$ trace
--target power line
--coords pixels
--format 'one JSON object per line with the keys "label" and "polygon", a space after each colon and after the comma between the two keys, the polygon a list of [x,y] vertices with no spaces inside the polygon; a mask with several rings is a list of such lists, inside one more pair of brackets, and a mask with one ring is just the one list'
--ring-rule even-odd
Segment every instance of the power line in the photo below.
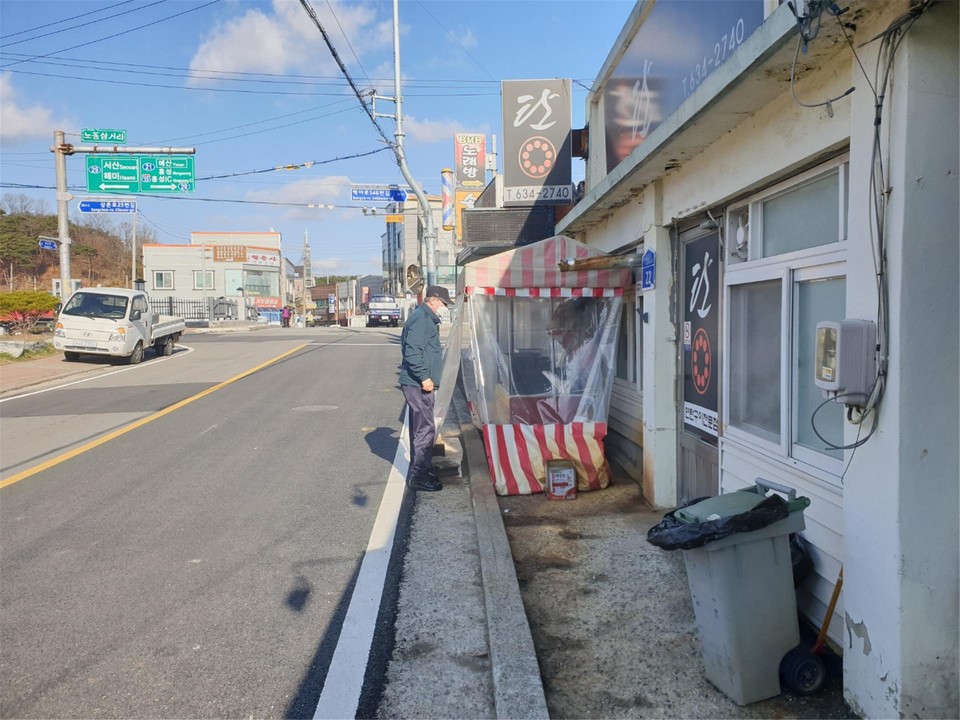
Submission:
{"label": "power line", "polygon": [[158,141],[147,142],[146,145],[157,146],[169,145],[175,142],[207,136],[244,128],[307,113],[341,104],[350,100],[348,97],[344,99],[316,107],[272,117],[252,122],[197,134]]}
{"label": "power line", "polygon": [[[145,24],[86,42],[75,45],[70,47],[29,58],[30,61],[45,58],[82,47],[87,46],[125,35],[166,21],[181,16],[194,12],[218,3],[222,0],[211,0],[201,5]],[[0,66],[0,69],[6,69],[12,66],[29,61],[27,60],[19,60],[4,66]]]}
{"label": "power line", "polygon": [[244,171],[233,173],[196,178],[197,181],[206,180],[222,179],[285,170],[292,170],[304,168],[308,169],[316,165],[322,165],[344,160],[363,157],[375,154],[391,148],[383,147],[371,151],[316,161],[310,161],[302,163],[278,166],[258,170]]}
{"label": "power line", "polygon": [[92,24],[101,23],[113,18],[144,10],[150,7],[167,2],[167,0],[155,0],[154,2],[105,17],[92,20],[66,28],[51,31],[43,34],[9,43],[5,43],[7,47],[26,42],[31,42],[46,37],[78,29]]}
{"label": "power line", "polygon": [[351,112],[356,110],[353,106],[310,118],[281,125],[263,129],[212,140],[196,143],[197,146],[217,143],[272,131],[310,122],[319,119],[329,117],[347,112]]}
{"label": "power line", "polygon": [[494,81],[499,82],[468,50],[464,47],[453,33],[445,28],[440,22],[426,7],[420,0],[417,0],[417,3],[421,8],[461,49],[466,54],[476,63],[478,67],[482,70]]}
{"label": "power line", "polygon": [[326,0],[326,3],[348,46],[369,85],[373,85],[359,58],[343,28],[332,4],[330,0]]}
{"label": "power line", "polygon": [[340,58],[327,33],[320,22],[315,12],[307,0],[300,0],[301,4],[309,15],[316,26],[320,31],[330,51],[344,76],[356,95],[363,108],[383,140],[388,146],[393,147],[393,145],[377,121],[372,111],[365,101],[363,96],[350,76],[348,71]]}
{"label": "power line", "polygon": [[[87,69],[99,69],[108,70],[112,67],[123,68],[145,68],[149,70],[169,70],[178,72],[172,77],[195,77],[198,72],[213,75],[228,75],[255,78],[267,78],[305,80],[327,80],[344,81],[341,75],[323,75],[221,70],[135,63],[71,57],[58,57],[53,59],[37,60],[37,64],[46,64]],[[411,86],[437,88],[460,85],[483,84],[499,84],[499,80],[469,79],[459,79],[453,80],[421,80],[413,79],[404,81],[405,86]],[[0,56],[8,56],[12,58],[24,58],[30,61],[32,56],[20,53],[10,53],[0,50]],[[367,78],[372,82],[393,83],[393,78]],[[138,74],[161,74],[130,70],[117,70],[117,72],[128,72]],[[238,80],[241,78],[218,78],[226,80]],[[86,65],[73,65],[76,63],[83,63]]]}
{"label": "power line", "polygon": [[[329,96],[334,97],[344,94],[341,92],[305,92],[270,90],[255,90],[236,88],[195,87],[155,83],[145,83],[112,79],[94,78],[54,73],[46,73],[16,69],[10,69],[8,72],[26,75],[57,78],[140,87],[213,92],[237,93],[259,95],[310,96]],[[478,93],[405,93],[410,97],[487,97],[499,94],[496,92],[482,92]],[[10,66],[2,66],[0,70],[5,69]]]}
{"label": "power line", "polygon": [[34,27],[0,36],[0,40],[5,40],[8,38],[13,37],[33,31],[50,27],[94,14],[102,12],[133,2],[133,0],[125,0],[106,7],[86,12],[57,21],[42,24]]}

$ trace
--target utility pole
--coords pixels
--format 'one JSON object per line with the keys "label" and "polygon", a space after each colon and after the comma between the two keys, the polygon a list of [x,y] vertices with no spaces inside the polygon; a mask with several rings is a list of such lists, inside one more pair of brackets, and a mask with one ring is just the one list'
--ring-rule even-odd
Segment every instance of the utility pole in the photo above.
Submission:
{"label": "utility pole", "polygon": [[422,189],[412,176],[407,165],[403,144],[401,80],[400,65],[399,22],[398,0],[393,0],[393,23],[394,69],[396,141],[394,149],[399,167],[408,184],[416,195],[424,218],[425,257],[423,261],[426,269],[426,286],[436,284],[435,255],[436,232],[434,226],[432,212],[428,201]]}
{"label": "utility pole", "polygon": [[61,301],[65,302],[70,293],[71,285],[71,240],[69,236],[68,207],[68,201],[73,198],[67,191],[66,162],[66,147],[64,131],[54,131],[54,150],[55,156],[58,218],[58,233],[60,257]]}

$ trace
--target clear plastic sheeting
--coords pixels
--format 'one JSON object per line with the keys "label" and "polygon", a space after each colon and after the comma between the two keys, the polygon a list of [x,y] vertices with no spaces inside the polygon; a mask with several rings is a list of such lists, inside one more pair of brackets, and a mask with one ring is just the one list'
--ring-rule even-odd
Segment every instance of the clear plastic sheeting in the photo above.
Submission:
{"label": "clear plastic sheeting", "polygon": [[471,295],[465,306],[465,331],[461,340],[464,381],[474,420],[479,425],[541,425],[606,422],[615,370],[617,338],[622,302],[621,294],[602,297],[537,297],[486,295]]}

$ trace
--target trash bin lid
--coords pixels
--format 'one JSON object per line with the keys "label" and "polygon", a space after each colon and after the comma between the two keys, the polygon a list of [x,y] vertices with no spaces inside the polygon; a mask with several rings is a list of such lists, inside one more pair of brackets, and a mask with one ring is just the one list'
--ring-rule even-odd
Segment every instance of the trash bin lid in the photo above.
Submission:
{"label": "trash bin lid", "polygon": [[711,497],[675,511],[675,517],[682,522],[690,524],[700,523],[740,514],[752,509],[766,497],[762,494],[758,494],[752,487],[742,490]]}

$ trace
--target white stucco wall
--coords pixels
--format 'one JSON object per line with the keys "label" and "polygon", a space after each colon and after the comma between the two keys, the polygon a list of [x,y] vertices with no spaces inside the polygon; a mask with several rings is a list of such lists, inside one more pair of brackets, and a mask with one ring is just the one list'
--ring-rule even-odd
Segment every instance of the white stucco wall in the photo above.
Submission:
{"label": "white stucco wall", "polygon": [[[933,9],[910,30],[898,55],[891,94],[884,119],[889,151],[890,192],[887,251],[891,302],[889,380],[876,437],[853,456],[845,488],[845,690],[852,708],[868,717],[959,717],[958,704],[958,463],[958,253],[958,24],[957,3],[945,3]],[[848,279],[848,315],[872,317],[877,309],[872,262],[851,264]],[[858,136],[851,146],[851,164],[867,174],[871,157],[870,136]],[[869,259],[870,241],[867,223],[851,224],[851,254]],[[873,124],[874,109],[866,92],[854,104],[854,124],[861,126]],[[859,193],[851,196],[851,212],[863,218],[866,197]],[[878,48],[876,42],[861,51],[865,66],[872,69]],[[892,18],[885,16],[862,30],[868,35],[882,31]],[[856,434],[848,428],[847,439],[852,442]]]}

